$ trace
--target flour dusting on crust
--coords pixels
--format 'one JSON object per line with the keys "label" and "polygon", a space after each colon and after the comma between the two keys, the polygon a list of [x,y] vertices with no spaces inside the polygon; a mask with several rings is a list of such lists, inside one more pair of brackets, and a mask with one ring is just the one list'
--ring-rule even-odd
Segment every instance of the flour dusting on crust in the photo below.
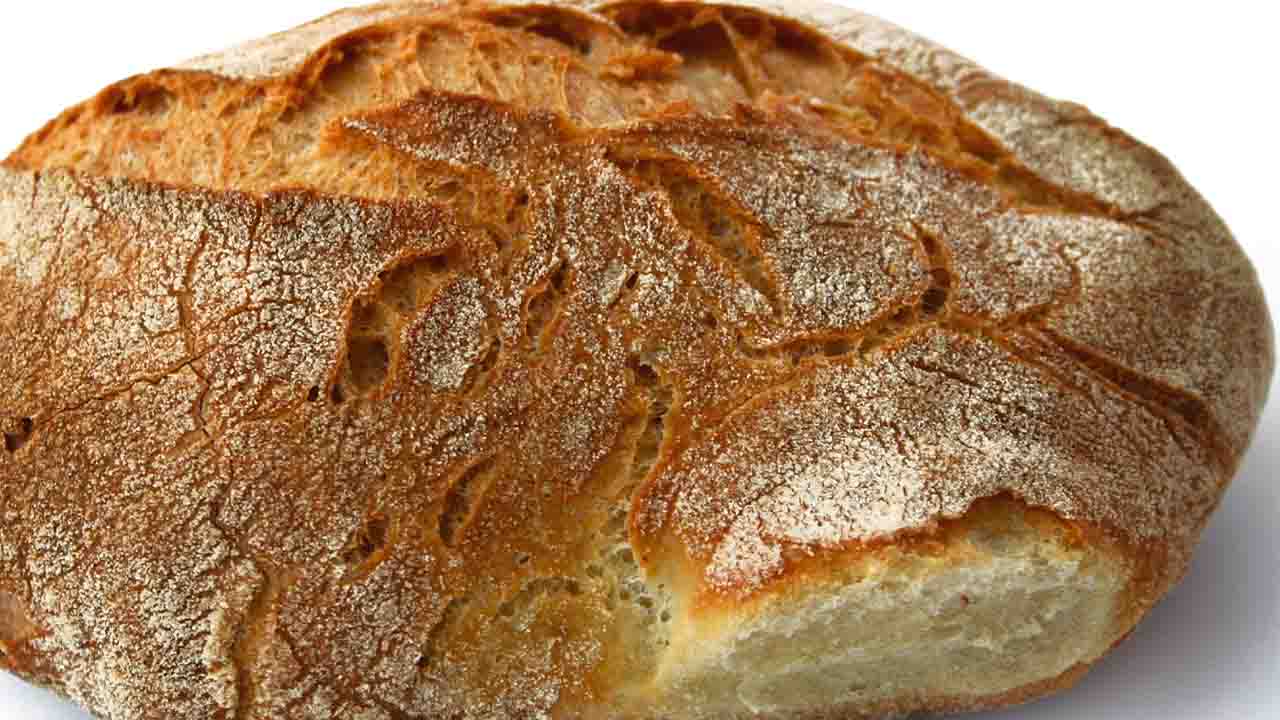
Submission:
{"label": "flour dusting on crust", "polygon": [[[1146,608],[1178,576],[1254,429],[1273,366],[1269,318],[1251,267],[1219,219],[1161,157],[1080,110],[996,80],[971,63],[884,22],[819,5],[787,6],[794,20],[757,9],[630,1],[601,6],[404,3],[356,9],[169,71],[123,81],[34,134],[0,169],[0,578],[0,598],[22,622],[21,638],[0,623],[1,663],[111,718],[560,718],[614,702],[621,677],[647,692],[671,626],[718,602],[747,604],[786,584],[795,565],[934,530],[992,496],[1014,497],[1124,546],[1149,577],[1133,603]],[[660,604],[679,589],[683,606]]]}

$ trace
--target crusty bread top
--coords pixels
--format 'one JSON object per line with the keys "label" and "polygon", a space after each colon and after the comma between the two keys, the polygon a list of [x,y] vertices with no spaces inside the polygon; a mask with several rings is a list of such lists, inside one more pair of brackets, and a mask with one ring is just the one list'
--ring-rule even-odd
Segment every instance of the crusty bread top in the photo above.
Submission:
{"label": "crusty bread top", "polygon": [[[364,667],[332,700],[437,714],[464,701],[448,693],[491,674],[490,702],[514,717],[603,692],[623,659],[579,580],[623,507],[640,565],[700,607],[768,592],[800,558],[844,553],[963,514],[977,500],[1006,494],[1111,536],[1153,577],[1145,603],[1175,579],[1255,428],[1273,368],[1270,321],[1252,269],[1220,220],[1161,156],[1078,109],[1007,84],[928,42],[864,15],[804,7],[800,23],[751,9],[631,2],[599,8],[408,3],[349,11],[234,51],[119,83],[34,134],[0,169],[0,333],[0,404],[8,450],[0,460],[0,572],[0,599],[20,597],[31,637],[0,638],[28,675],[58,684],[102,713],[173,702],[191,717],[248,705],[305,674]],[[484,639],[478,618],[508,612],[535,602],[526,638]],[[450,666],[449,647],[508,642],[494,668]],[[546,646],[572,616],[587,630]],[[158,633],[173,647],[138,651],[144,637]],[[202,700],[190,700],[190,674],[204,678]],[[396,672],[407,657],[428,680]],[[262,637],[290,636],[287,652]]]}

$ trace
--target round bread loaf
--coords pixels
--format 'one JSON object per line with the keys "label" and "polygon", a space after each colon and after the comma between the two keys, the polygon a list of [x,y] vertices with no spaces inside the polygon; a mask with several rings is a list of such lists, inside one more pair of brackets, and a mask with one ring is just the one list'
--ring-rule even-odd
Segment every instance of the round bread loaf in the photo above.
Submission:
{"label": "round bread loaf", "polygon": [[1001,707],[1070,686],[1176,582],[1252,436],[1273,370],[1272,327],[1252,268],[1219,218],[1163,157],[1086,112],[1009,84],[914,35],[863,15],[818,6],[736,7],[643,0],[602,6],[403,2],[343,12],[278,36],[115,84],[32,135],[0,168],[0,666],[113,720],[260,720],[850,718]]}

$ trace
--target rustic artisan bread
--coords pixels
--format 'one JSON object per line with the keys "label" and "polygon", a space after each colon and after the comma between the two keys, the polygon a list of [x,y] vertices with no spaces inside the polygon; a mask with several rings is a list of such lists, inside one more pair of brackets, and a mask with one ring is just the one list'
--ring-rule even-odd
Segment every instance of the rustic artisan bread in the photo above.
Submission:
{"label": "rustic artisan bread", "polygon": [[1177,581],[1251,437],[1273,371],[1271,324],[1252,269],[1219,218],[1161,156],[1082,110],[1008,84],[929,42],[869,17],[822,7],[748,8],[633,1],[596,8],[407,2],[347,11],[281,35],[114,85],[31,136],[0,169],[0,666],[74,698],[102,718],[848,718],[1014,704],[1071,685]]}

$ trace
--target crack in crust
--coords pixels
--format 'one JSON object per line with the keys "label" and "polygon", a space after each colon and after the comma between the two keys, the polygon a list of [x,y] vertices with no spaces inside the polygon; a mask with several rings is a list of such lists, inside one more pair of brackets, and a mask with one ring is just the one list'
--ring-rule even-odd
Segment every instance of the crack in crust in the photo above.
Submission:
{"label": "crack in crust", "polygon": [[237,670],[237,693],[238,701],[235,714],[235,720],[246,720],[251,717],[257,685],[253,682],[253,670],[257,649],[262,641],[264,624],[278,599],[279,588],[272,576],[268,574],[255,594],[236,642],[234,653]]}
{"label": "crack in crust", "polygon": [[664,192],[678,222],[685,227],[695,242],[704,244],[723,259],[725,267],[721,272],[738,275],[766,300],[776,315],[781,302],[777,286],[767,260],[760,248],[761,238],[767,231],[746,209],[736,206],[731,198],[699,175],[696,166],[671,159],[648,159],[611,153],[610,159],[638,182]]}
{"label": "crack in crust", "polygon": [[[1011,341],[1009,334],[998,337],[1022,357],[1055,356],[1057,361],[1068,361],[1081,367],[1118,393],[1131,398],[1159,414],[1178,418],[1191,429],[1210,455],[1223,478],[1229,478],[1234,472],[1235,458],[1226,435],[1203,400],[1182,390],[1165,386],[1158,381],[1144,376],[1037,323],[1032,322],[1013,330],[1012,334],[1022,336],[1016,341]],[[1170,435],[1177,436],[1178,432],[1170,427]]]}
{"label": "crack in crust", "polygon": [[16,453],[29,441],[34,432],[34,421],[28,417],[20,418],[15,424],[17,428],[12,432],[7,432],[3,433],[5,450],[10,453]]}
{"label": "crack in crust", "polygon": [[455,481],[451,483],[444,502],[444,508],[438,521],[440,538],[446,546],[453,547],[462,542],[466,529],[474,518],[478,508],[494,481],[495,465],[493,457],[478,463],[469,468]]}
{"label": "crack in crust", "polygon": [[399,338],[406,327],[432,300],[437,289],[445,284],[459,262],[446,254],[411,259],[379,274],[379,288],[367,298],[357,298],[349,320],[342,370],[330,394],[334,404],[341,404],[349,398],[374,395],[383,388],[388,379],[391,367],[400,361],[404,351]]}

